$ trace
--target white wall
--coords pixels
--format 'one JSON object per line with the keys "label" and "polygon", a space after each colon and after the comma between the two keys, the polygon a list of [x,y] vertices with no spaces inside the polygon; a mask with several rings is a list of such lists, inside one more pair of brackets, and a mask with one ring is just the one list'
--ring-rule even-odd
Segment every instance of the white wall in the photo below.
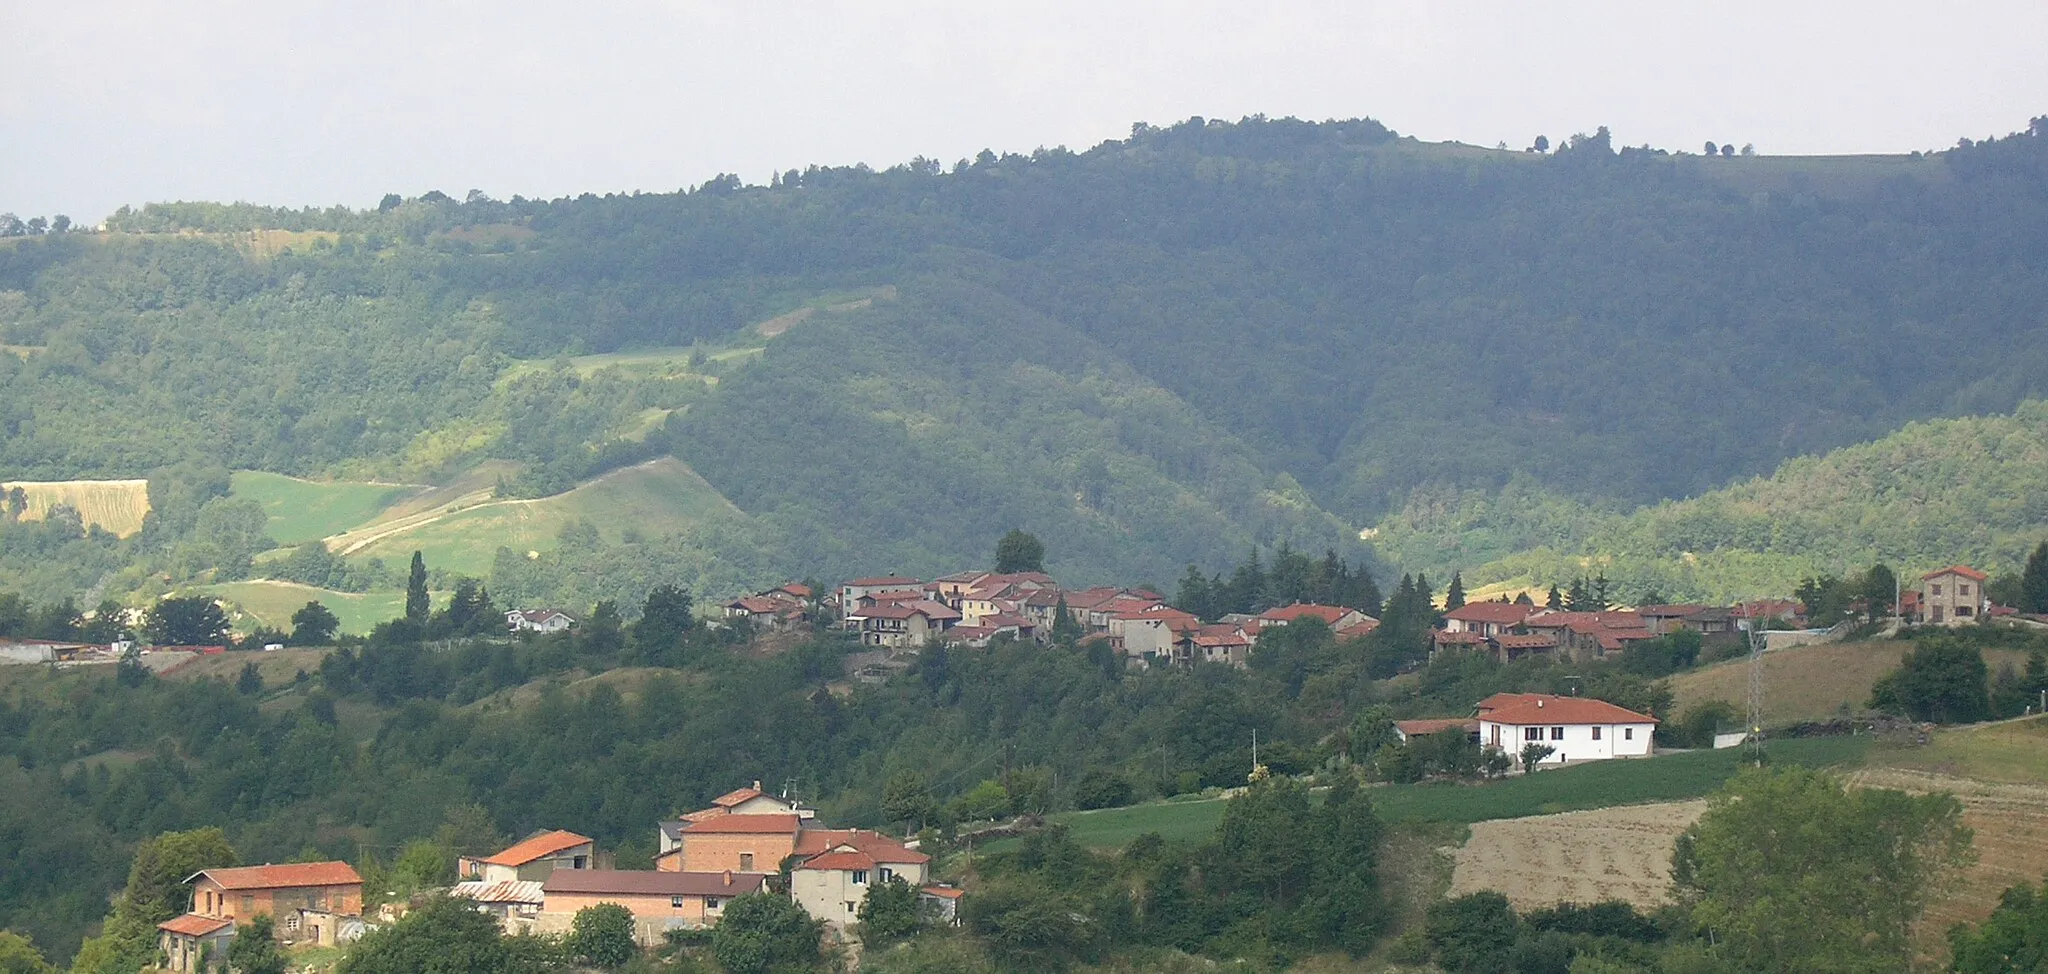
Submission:
{"label": "white wall", "polygon": [[[1499,724],[1482,719],[1480,725],[1482,746],[1497,747],[1517,758],[1526,743],[1541,743],[1556,749],[1540,763],[1548,765],[1623,757],[1640,757],[1649,755],[1654,728],[1652,724],[1628,724],[1594,725],[1576,724],[1540,726],[1542,741],[1527,741],[1524,735],[1527,728],[1521,725]],[[1563,727],[1562,740],[1554,738],[1555,729]]]}

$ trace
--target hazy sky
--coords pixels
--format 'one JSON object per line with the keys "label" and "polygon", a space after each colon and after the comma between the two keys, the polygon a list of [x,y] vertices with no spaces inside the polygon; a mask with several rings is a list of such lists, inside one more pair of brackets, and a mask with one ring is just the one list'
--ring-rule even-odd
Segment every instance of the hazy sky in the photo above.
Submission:
{"label": "hazy sky", "polygon": [[1832,0],[1463,3],[1456,0],[1160,3],[686,2],[655,0],[354,0],[345,4],[278,0],[0,0],[0,210],[96,221],[120,204],[183,198],[371,206],[384,193],[481,189],[497,197],[675,189],[729,170],[751,182],[812,163],[890,165],[920,154],[942,159],[1063,144],[1078,150],[1127,133],[1132,122],[1262,114],[1316,119],[1371,115],[1405,135],[1517,146],[1609,124],[1617,142],[1696,151],[1704,140],[1752,142],[1764,153],[1908,152],[2016,130],[2048,110],[2048,1]]}

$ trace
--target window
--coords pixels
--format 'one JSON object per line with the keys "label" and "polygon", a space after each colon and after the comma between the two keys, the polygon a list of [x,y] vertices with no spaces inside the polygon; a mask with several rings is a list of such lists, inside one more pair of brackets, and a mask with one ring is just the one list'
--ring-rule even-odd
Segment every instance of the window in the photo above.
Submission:
{"label": "window", "polygon": [[754,853],[741,853],[739,856],[739,867],[740,871],[752,871],[754,868]]}
{"label": "window", "polygon": [[254,910],[254,900],[253,895],[245,894],[241,898],[241,911],[246,915],[252,915]]}
{"label": "window", "polygon": [[588,857],[579,855],[574,857],[573,856],[572,869],[581,870],[588,868]]}
{"label": "window", "polygon": [[1524,729],[1524,738],[1528,741],[1538,741],[1542,740],[1542,729],[1538,727],[1528,727]]}
{"label": "window", "polygon": [[854,870],[852,873],[852,882],[856,885],[863,885],[867,883],[868,875],[866,870]]}
{"label": "window", "polygon": [[1942,594],[1942,587],[1938,584],[1933,584],[1929,586],[1931,596],[1938,596]]}
{"label": "window", "polygon": [[1973,615],[1973,607],[1966,605],[1957,605],[1955,608],[1955,615],[1960,617]]}
{"label": "window", "polygon": [[718,909],[720,905],[719,899],[715,897],[707,897],[705,900],[705,909],[708,911],[714,911]]}
{"label": "window", "polygon": [[1629,727],[1624,729],[1624,740],[1633,740],[1633,727]]}
{"label": "window", "polygon": [[1598,726],[1591,727],[1591,739],[1597,741],[1602,739],[1602,728]]}
{"label": "window", "polygon": [[1560,741],[1565,739],[1565,728],[1561,726],[1556,726],[1551,728],[1550,733],[1550,739],[1554,741]]}
{"label": "window", "polygon": [[1966,583],[1959,583],[1957,587],[1957,596],[1968,596],[1970,593],[1970,586]]}
{"label": "window", "polygon": [[684,897],[681,895],[672,895],[671,900],[671,907],[675,909],[681,909],[684,905]]}
{"label": "window", "polygon": [[852,901],[845,901],[846,912],[851,915],[856,913],[856,904]]}

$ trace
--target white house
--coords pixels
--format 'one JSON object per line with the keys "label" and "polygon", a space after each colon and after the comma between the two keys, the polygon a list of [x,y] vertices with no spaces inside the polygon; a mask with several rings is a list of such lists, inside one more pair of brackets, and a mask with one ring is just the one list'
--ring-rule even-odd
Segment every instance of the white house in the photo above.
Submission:
{"label": "white house", "polygon": [[1481,704],[1477,718],[1482,746],[1518,756],[1527,744],[1544,744],[1554,749],[1541,763],[1546,765],[1615,758],[1649,756],[1657,719],[1600,700],[1539,694],[1497,694]]}
{"label": "white house", "polygon": [[927,884],[929,856],[876,833],[854,832],[849,834],[822,853],[812,856],[791,870],[790,885],[791,898],[814,917],[824,921],[836,931],[858,922],[857,912],[871,884],[900,880],[917,890]]}
{"label": "white house", "polygon": [[506,613],[508,632],[529,631],[547,633],[563,631],[571,628],[576,621],[566,613],[555,609],[538,609],[536,610],[513,610]]}

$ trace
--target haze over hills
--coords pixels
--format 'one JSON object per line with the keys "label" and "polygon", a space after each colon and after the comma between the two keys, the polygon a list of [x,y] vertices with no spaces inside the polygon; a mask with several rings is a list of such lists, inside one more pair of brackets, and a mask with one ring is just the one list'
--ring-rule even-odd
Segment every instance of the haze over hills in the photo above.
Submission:
{"label": "haze over hills", "polygon": [[[718,596],[790,575],[944,570],[979,561],[1011,526],[1040,534],[1062,579],[1167,583],[1189,562],[1217,571],[1260,544],[1369,556],[1357,534],[1382,522],[1381,555],[1406,568],[1467,567],[1546,545],[1555,555],[1784,550],[1708,500],[1618,520],[1623,511],[1696,495],[1930,417],[2007,413],[2048,390],[2048,126],[1926,157],[1709,158],[1613,147],[1603,130],[1547,155],[1415,143],[1370,121],[1253,120],[1146,127],[1090,150],[785,173],[763,188],[722,176],[688,193],[506,202],[428,194],[364,212],[169,203],[116,214],[107,232],[10,239],[0,255],[0,474],[12,481],[151,477],[152,524],[130,540],[8,527],[0,584],[55,598],[106,581],[118,592],[263,575],[279,538],[212,465],[323,479],[474,485],[499,500],[535,500],[664,456],[690,486],[673,515],[616,517],[601,504],[540,527],[463,527],[488,511],[433,524],[450,565],[532,597],[638,599],[655,570],[571,585],[513,571],[528,550],[580,566],[631,560]],[[2042,519],[2021,509],[1986,529],[1956,508],[1925,512],[1909,536],[1827,541],[1862,527],[1829,513],[1809,557],[2004,558]],[[1450,547],[1445,521],[1415,513],[1500,496],[1509,525]],[[1723,592],[1783,575],[1739,566],[1720,574],[1640,569],[1669,594]],[[367,560],[403,554],[397,536],[346,552],[369,586],[389,584]],[[1539,573],[1560,562],[1530,558],[1489,573]]]}

